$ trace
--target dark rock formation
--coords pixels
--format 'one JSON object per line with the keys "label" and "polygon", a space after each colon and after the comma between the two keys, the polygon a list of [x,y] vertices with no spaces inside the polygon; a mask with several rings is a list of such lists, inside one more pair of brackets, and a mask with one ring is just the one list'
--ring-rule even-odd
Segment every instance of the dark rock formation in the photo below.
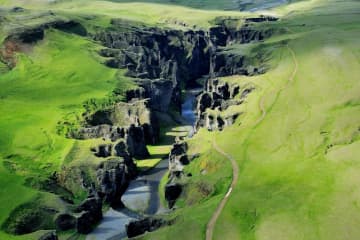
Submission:
{"label": "dark rock formation", "polygon": [[[146,80],[138,81],[138,85],[139,84],[145,89],[146,93],[150,100],[150,108],[156,111],[167,112],[168,109],[173,99],[176,98],[176,94],[177,87],[173,80],[159,79],[155,80]],[[178,100],[174,102],[178,102],[180,100]]]}
{"label": "dark rock formation", "polygon": [[125,129],[120,127],[115,127],[108,124],[102,124],[95,126],[91,127],[87,127],[81,128],[77,134],[76,138],[81,139],[103,138],[107,138],[110,139],[114,141],[117,139],[124,138],[125,136]]}
{"label": "dark rock formation", "polygon": [[102,213],[102,203],[101,199],[94,197],[84,200],[75,210],[75,212],[79,213],[78,217],[77,218],[76,226],[77,232],[83,234],[87,234],[91,232],[95,225],[97,223],[101,220],[103,216]]}
{"label": "dark rock formation", "polygon": [[105,202],[110,203],[110,205],[114,207],[118,207],[122,206],[121,197],[124,192],[128,186],[130,180],[136,176],[136,167],[134,163],[130,160],[111,159],[103,162],[99,165],[97,172],[97,181],[99,185],[100,189],[99,191],[103,197]]}
{"label": "dark rock formation", "polygon": [[50,231],[52,232],[48,232],[39,237],[38,240],[58,240],[58,237],[55,231]]}
{"label": "dark rock formation", "polygon": [[174,183],[170,183],[165,186],[165,199],[166,199],[168,203],[168,207],[171,208],[173,207],[177,199],[180,195],[182,191],[182,187],[180,184]]}
{"label": "dark rock formation", "polygon": [[93,219],[90,212],[86,211],[85,212],[81,212],[77,218],[76,231],[81,234],[88,234],[93,230],[95,226],[94,225],[98,222]]}
{"label": "dark rock formation", "polygon": [[189,163],[189,160],[186,154],[187,149],[187,145],[186,142],[178,142],[180,143],[175,143],[172,148],[169,155],[169,168],[170,182],[174,178],[179,177],[181,174],[185,165]]}
{"label": "dark rock formation", "polygon": [[15,40],[19,41],[23,43],[34,43],[38,41],[43,39],[45,34],[45,30],[49,28],[55,28],[64,31],[74,33],[76,33],[83,36],[87,34],[85,29],[80,23],[70,20],[62,20],[58,19],[53,21],[44,23],[34,27],[18,29],[10,34],[7,38],[7,40],[12,39],[10,40]]}
{"label": "dark rock formation", "polygon": [[99,157],[106,158],[113,155],[112,153],[113,149],[113,145],[111,144],[102,144],[100,145],[99,145],[95,151],[95,156]]}
{"label": "dark rock formation", "polygon": [[40,27],[41,28],[35,28],[25,29],[22,31],[15,33],[9,37],[9,39],[16,40],[17,40],[23,43],[33,43],[43,39],[44,37],[44,29]]}
{"label": "dark rock formation", "polygon": [[[204,31],[189,31],[185,32],[176,30],[166,30],[158,28],[140,28],[136,27],[128,28],[131,23],[127,23],[127,30],[124,30],[123,23],[113,21],[112,30],[100,32],[96,34],[95,39],[101,42],[110,49],[109,51],[103,50],[102,55],[113,57],[112,61],[112,66],[119,68],[128,68],[128,75],[138,78],[147,79],[162,79],[173,80],[177,75],[185,80],[193,80],[209,72],[209,65],[200,61],[205,59],[208,63],[208,56],[206,50],[208,43]],[[187,60],[186,56],[191,56]],[[119,51],[112,50],[117,48]],[[113,29],[119,29],[118,31]]]}
{"label": "dark rock formation", "polygon": [[[242,92],[239,86],[235,84],[230,86],[228,83],[219,81],[218,79],[209,79],[206,85],[207,90],[200,94],[198,98],[197,115],[196,128],[204,127],[211,131],[214,130],[221,130],[225,127],[233,124],[237,118],[241,113],[234,113],[231,115],[224,117],[217,115],[208,114],[207,109],[217,110],[221,112],[234,105],[238,105],[243,103],[243,99],[254,89],[252,88],[245,88]],[[236,97],[241,93],[241,98]]]}
{"label": "dark rock formation", "polygon": [[130,168],[133,168],[134,164],[130,155],[127,149],[127,146],[125,142],[121,141],[115,145],[114,149],[115,153],[114,151],[115,156],[118,156],[123,158],[124,159],[124,163]]}
{"label": "dark rock formation", "polygon": [[128,146],[128,151],[130,155],[138,159],[143,159],[149,156],[151,156],[150,155],[147,149],[146,145],[144,132],[142,127],[136,127],[135,125],[131,125],[127,132],[126,138],[127,148]]}
{"label": "dark rock formation", "polygon": [[[225,46],[231,43],[247,43],[255,41],[261,41],[271,36],[274,32],[274,30],[270,28],[260,30],[256,29],[256,26],[247,24],[244,25],[240,28],[238,28],[236,23],[240,20],[238,19],[217,19],[217,25],[210,28],[209,33],[210,31],[210,37],[216,46]],[[257,20],[258,18],[249,18],[248,22],[262,22]]]}
{"label": "dark rock formation", "polygon": [[148,217],[140,220],[133,221],[126,225],[126,230],[128,238],[132,238],[143,234],[146,232],[151,232],[156,230],[163,226],[172,224],[171,223],[171,222],[160,219],[152,218]]}
{"label": "dark rock formation", "polygon": [[177,199],[180,195],[182,190],[182,186],[178,182],[184,175],[183,170],[185,165],[189,164],[191,160],[186,153],[188,148],[187,143],[185,142],[176,142],[173,146],[170,152],[169,157],[169,180],[165,187],[165,197],[168,203],[169,208],[173,207]]}
{"label": "dark rock formation", "polygon": [[64,231],[75,228],[76,226],[76,217],[71,214],[67,213],[64,213],[60,214],[56,217],[55,222],[56,228],[61,231]]}
{"label": "dark rock formation", "polygon": [[261,15],[258,17],[246,18],[245,21],[248,22],[266,22],[277,21],[278,19],[277,17],[269,16]]}
{"label": "dark rock formation", "polygon": [[126,91],[126,101],[128,102],[132,102],[134,100],[139,100],[144,99],[149,97],[147,96],[144,88],[140,87],[137,88],[129,90]]}
{"label": "dark rock formation", "polygon": [[[128,92],[128,96],[132,101],[129,103],[125,103],[119,102],[109,109],[96,111],[95,113],[85,117],[90,127],[86,127],[81,129],[72,136],[80,139],[95,138],[100,138],[100,137],[114,141],[125,138],[128,146],[128,152],[133,156],[139,158],[143,158],[149,155],[146,148],[146,144],[154,144],[159,137],[159,129],[156,117],[149,108],[148,104],[148,100],[134,100],[133,96],[140,96],[140,92],[134,92]],[[108,153],[107,156],[111,156]]]}
{"label": "dark rock formation", "polygon": [[17,7],[13,7],[11,10],[11,12],[16,12],[14,13],[23,12],[26,10],[24,8],[16,6]]}
{"label": "dark rock formation", "polygon": [[208,107],[209,109],[212,105],[212,98],[210,94],[211,93],[205,92],[203,92],[203,93],[199,95],[198,100],[199,98],[198,103],[198,109],[201,111],[199,112],[204,112]]}
{"label": "dark rock formation", "polygon": [[171,104],[180,107],[180,81],[187,86],[192,86],[196,85],[194,80],[209,73],[209,52],[208,50],[209,40],[205,32],[201,31],[184,31],[146,27],[136,27],[127,22],[125,29],[122,21],[113,20],[111,29],[97,33],[93,39],[101,42],[107,48],[100,51],[101,55],[110,58],[105,62],[108,66],[116,68],[126,68],[128,76],[138,79],[138,83],[146,91],[138,94],[133,91],[129,93],[129,100],[135,97],[131,95],[139,95],[149,97],[152,109],[166,112]]}

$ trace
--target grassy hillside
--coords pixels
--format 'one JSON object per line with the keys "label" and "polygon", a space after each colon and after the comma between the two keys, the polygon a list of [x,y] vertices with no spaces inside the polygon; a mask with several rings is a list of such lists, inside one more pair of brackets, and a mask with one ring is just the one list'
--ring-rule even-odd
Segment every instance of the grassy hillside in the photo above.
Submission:
{"label": "grassy hillside", "polygon": [[[201,9],[208,10],[231,10],[235,11],[244,10],[255,10],[271,8],[285,4],[296,2],[302,0],[238,0],[224,0],[220,1],[214,0],[140,0],[136,1],[126,0],[104,0],[106,1],[118,3],[131,3],[136,2],[144,4],[144,3],[179,6]],[[54,1],[42,0],[29,0],[31,1],[14,0],[20,4],[42,5],[45,4],[54,4],[60,2],[71,2],[71,0],[58,0]],[[15,1],[9,0],[0,0],[0,3],[4,4],[13,2]],[[86,2],[97,1],[95,0],[91,0]]]}
{"label": "grassy hillside", "polygon": [[[352,240],[360,238],[359,192],[360,182],[359,148],[360,94],[359,71],[360,55],[360,23],[357,17],[360,7],[356,1],[313,1],[313,3],[301,3],[278,9],[277,13],[282,14],[291,13],[273,26],[288,28],[288,33],[267,40],[263,45],[271,47],[276,43],[282,47],[274,48],[271,63],[273,69],[263,75],[251,77],[230,76],[222,80],[245,85],[252,84],[256,89],[248,98],[245,104],[229,111],[238,111],[243,113],[235,125],[215,134],[202,132],[201,136],[215,137],[218,144],[222,149],[236,159],[240,167],[238,184],[233,190],[229,201],[217,222],[213,239],[327,239],[347,239]],[[206,212],[216,210],[211,201],[219,201],[219,195],[215,195],[198,205],[189,205],[180,211],[191,211],[185,221],[181,219],[179,224],[145,236],[144,239],[177,239],[176,235],[180,232],[189,237],[194,236],[205,237],[205,228],[210,215],[205,218]],[[196,218],[196,227],[192,228],[183,222],[195,224],[192,218]],[[214,159],[214,155],[204,155],[210,161]],[[220,195],[224,196],[227,188],[223,188]],[[203,168],[199,166],[195,171],[199,172]]]}
{"label": "grassy hillside", "polygon": [[[185,6],[193,8],[212,10],[253,10],[261,8],[262,9],[273,7],[292,2],[295,1],[287,0],[267,0],[269,1],[261,0],[251,0],[253,1],[245,0],[240,0],[236,1],[232,0],[223,0],[221,1],[213,0],[159,0],[140,0],[139,2],[151,3],[168,4]],[[111,0],[117,2],[131,2],[133,1],[127,0]]]}
{"label": "grassy hillside", "polygon": [[[34,178],[40,181],[45,177],[49,177],[51,173],[59,168],[70,149],[74,141],[57,134],[58,121],[73,118],[83,110],[82,105],[84,101],[94,97],[100,99],[106,97],[119,82],[119,76],[117,70],[109,69],[102,65],[93,52],[97,47],[94,43],[71,34],[51,30],[46,33],[46,38],[29,51],[27,55],[22,54],[18,55],[18,64],[13,70],[0,76],[0,92],[1,100],[0,111],[2,115],[0,122],[1,147],[0,154],[2,163],[0,169],[0,187],[1,191],[0,206],[0,225],[15,207],[33,198],[36,191],[23,186],[24,179]],[[122,88],[126,88],[126,78],[120,82]]]}

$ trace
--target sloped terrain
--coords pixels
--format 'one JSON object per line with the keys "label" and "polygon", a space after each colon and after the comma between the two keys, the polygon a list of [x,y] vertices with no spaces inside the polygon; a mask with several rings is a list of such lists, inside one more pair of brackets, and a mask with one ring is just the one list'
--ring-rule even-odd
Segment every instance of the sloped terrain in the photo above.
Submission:
{"label": "sloped terrain", "polygon": [[[106,204],[113,205],[112,195],[117,197],[126,185],[122,182],[119,191],[108,188],[105,172],[126,167],[125,179],[133,175],[127,153],[141,169],[153,166],[170,151],[170,141],[164,132],[181,123],[176,112],[184,89],[204,84],[197,110],[197,132],[193,138],[186,138],[186,163],[181,169],[179,179],[176,171],[164,176],[158,191],[164,195],[166,183],[182,185],[180,197],[173,201],[176,210],[161,217],[173,223],[138,238],[143,239],[205,239],[207,230],[216,239],[360,239],[359,196],[359,100],[360,24],[359,20],[360,8],[357,1],[303,1],[275,8],[270,12],[252,13],[220,10],[254,9],[264,5],[262,0],[248,4],[244,1],[148,1],[141,3],[122,1],[2,1],[0,12],[0,38],[2,42],[0,64],[0,223],[0,239],[36,239],[44,233],[38,230],[57,228],[52,221],[59,213],[72,212],[88,195],[93,183],[105,194]],[[58,231],[59,239],[82,238],[74,230]],[[234,173],[238,174],[236,184],[229,189]],[[239,171],[235,171],[228,159],[236,161]],[[170,163],[185,158],[170,155]],[[159,114],[159,127],[151,118]],[[219,209],[219,203],[226,198],[225,206]],[[124,137],[123,131],[128,131],[132,138]],[[183,131],[172,129],[175,135]]]}

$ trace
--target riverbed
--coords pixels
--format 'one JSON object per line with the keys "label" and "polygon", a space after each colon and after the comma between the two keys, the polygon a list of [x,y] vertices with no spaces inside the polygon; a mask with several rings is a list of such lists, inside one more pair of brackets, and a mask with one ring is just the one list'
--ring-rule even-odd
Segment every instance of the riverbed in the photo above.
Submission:
{"label": "riverbed", "polygon": [[[131,221],[138,219],[144,216],[149,216],[161,213],[166,213],[167,209],[161,204],[158,190],[161,179],[168,170],[168,158],[161,160],[155,167],[143,173],[129,184],[129,186],[121,199],[125,206],[125,208],[119,209],[110,208],[104,215],[103,219],[93,232],[86,236],[86,240],[115,240],[122,239],[127,237],[125,226]],[[188,136],[192,137],[194,133],[194,126],[196,119],[195,108],[196,100],[196,96],[200,91],[200,89],[185,91],[181,112],[182,117],[189,131]]]}

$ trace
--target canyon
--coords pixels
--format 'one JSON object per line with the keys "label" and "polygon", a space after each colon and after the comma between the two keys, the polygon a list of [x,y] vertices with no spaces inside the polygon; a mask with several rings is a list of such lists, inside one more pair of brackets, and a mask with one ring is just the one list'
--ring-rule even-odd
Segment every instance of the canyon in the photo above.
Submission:
{"label": "canyon", "polygon": [[[275,33],[271,28],[256,30],[256,23],[276,21],[274,17],[260,16],[256,18],[248,18],[240,29],[233,26],[242,19],[220,18],[216,20],[216,24],[207,31],[199,30],[191,30],[187,31],[157,28],[118,19],[111,19],[111,26],[91,34],[79,23],[72,21],[54,21],[34,28],[16,32],[8,36],[5,42],[18,46],[35,43],[44,39],[46,29],[53,28],[83,36],[87,35],[104,47],[98,51],[107,67],[126,70],[125,75],[133,80],[137,86],[125,92],[125,101],[115,101],[103,107],[91,109],[91,103],[85,107],[86,111],[82,114],[84,119],[77,128],[72,128],[70,123],[64,122],[66,137],[84,141],[94,139],[102,139],[101,143],[89,149],[90,153],[102,162],[96,166],[63,166],[62,170],[54,174],[53,183],[67,192],[62,198],[72,205],[72,196],[82,188],[89,192],[87,198],[70,212],[58,213],[55,222],[57,228],[63,231],[75,228],[78,233],[87,234],[91,232],[89,239],[100,239],[126,236],[126,226],[130,226],[132,236],[156,229],[167,222],[148,221],[147,224],[156,224],[156,228],[142,225],[142,230],[135,230],[145,216],[154,216],[160,211],[173,207],[182,190],[183,167],[197,157],[187,155],[187,143],[177,138],[168,156],[152,169],[139,175],[134,159],[144,159],[150,156],[147,145],[158,143],[160,136],[160,119],[165,115],[171,116],[171,112],[183,113],[183,117],[177,117],[175,121],[189,126],[187,136],[192,137],[200,127],[210,131],[221,130],[234,122],[241,113],[236,112],[226,118],[208,113],[208,109],[215,110],[220,112],[234,105],[241,105],[253,88],[240,89],[238,85],[231,85],[220,81],[218,77],[237,75],[254,75],[264,73],[267,69],[265,57],[256,56],[256,61],[246,54],[229,52],[226,48],[232,45],[261,41]],[[160,181],[167,172],[169,176],[164,192],[168,206],[161,206],[158,191]],[[15,226],[11,233],[28,233],[20,226]],[[16,63],[8,53],[6,60],[12,69]],[[108,204],[111,209],[102,214],[103,203]],[[101,220],[100,225],[93,230],[95,225]],[[22,47],[16,47],[15,51],[20,51]],[[101,228],[112,229],[104,232]],[[32,232],[38,226],[32,226]],[[118,93],[114,91],[115,100]]]}

